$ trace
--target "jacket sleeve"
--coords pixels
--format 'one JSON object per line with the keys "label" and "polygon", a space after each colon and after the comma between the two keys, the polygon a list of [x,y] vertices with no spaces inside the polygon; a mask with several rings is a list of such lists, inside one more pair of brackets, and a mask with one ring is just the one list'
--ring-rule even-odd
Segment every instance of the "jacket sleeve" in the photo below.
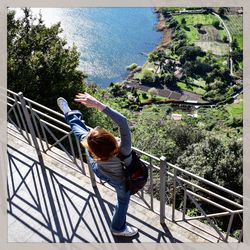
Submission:
{"label": "jacket sleeve", "polygon": [[108,107],[107,107],[103,110],[103,114],[104,113],[108,116],[118,125],[121,139],[121,143],[120,148],[122,154],[125,155],[129,155],[131,151],[132,144],[131,139],[131,133],[128,125],[127,118],[118,112]]}

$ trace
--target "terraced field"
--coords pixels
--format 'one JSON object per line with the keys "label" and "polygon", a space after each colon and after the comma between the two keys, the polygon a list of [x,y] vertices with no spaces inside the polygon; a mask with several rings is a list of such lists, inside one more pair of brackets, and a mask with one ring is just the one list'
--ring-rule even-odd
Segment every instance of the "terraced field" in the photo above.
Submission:
{"label": "terraced field", "polygon": [[[217,29],[213,26],[213,22],[218,20],[218,18],[212,14],[184,14],[172,17],[180,23],[184,17],[186,21],[186,34],[189,41],[194,43],[199,46],[205,51],[211,51],[215,55],[222,56],[228,54],[229,50],[229,46],[228,43],[223,42],[223,37],[227,36],[226,32],[223,28]],[[199,23],[202,24],[200,31],[194,26]]]}
{"label": "terraced field", "polygon": [[226,19],[224,19],[225,23],[227,26],[233,38],[237,39],[238,43],[240,48],[243,48],[243,16],[237,15],[228,15]]}
{"label": "terraced field", "polygon": [[181,14],[183,15],[179,15],[172,17],[180,23],[183,18],[185,18],[186,22],[186,24],[185,26],[189,29],[185,31],[190,42],[195,42],[199,40],[200,40],[201,35],[198,31],[197,28],[194,27],[194,25],[199,23],[203,25],[203,27],[211,26],[217,19],[214,15],[210,14]]}
{"label": "terraced field", "polygon": [[188,26],[191,25],[193,26],[198,23],[200,23],[204,25],[212,25],[214,21],[218,20],[217,19],[214,15],[210,14],[182,14],[180,15],[179,15],[172,17],[180,23],[181,23],[182,18],[185,18],[187,27]]}
{"label": "terraced field", "polygon": [[[202,49],[203,50],[207,52],[208,51],[212,51],[212,52],[214,55],[223,56],[228,54],[229,52],[229,48],[228,44],[214,41],[199,41],[195,43],[196,45],[201,47]],[[226,61],[223,63],[226,64]]]}

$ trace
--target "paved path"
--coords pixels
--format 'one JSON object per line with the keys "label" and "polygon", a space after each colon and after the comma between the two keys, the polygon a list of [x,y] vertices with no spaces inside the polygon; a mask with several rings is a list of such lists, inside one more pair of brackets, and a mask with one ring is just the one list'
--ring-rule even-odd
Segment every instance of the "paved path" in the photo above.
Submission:
{"label": "paved path", "polygon": [[[216,16],[222,24],[224,27],[227,33],[227,35],[229,39],[230,52],[232,52],[231,44],[232,42],[232,38],[231,33],[230,33],[228,28],[227,27],[227,26],[222,18],[217,13],[213,12],[211,13]],[[230,73],[233,77],[234,76],[233,69],[233,61],[231,57],[230,58]]]}
{"label": "paved path", "polygon": [[194,223],[195,227],[183,222],[178,224],[167,221],[162,226],[159,222],[159,215],[131,201],[129,208],[127,219],[128,223],[133,225],[139,228],[139,233],[135,238],[116,237],[111,234],[109,228],[115,201],[115,192],[99,183],[97,189],[93,189],[89,178],[77,171],[56,160],[50,156],[43,154],[45,167],[42,167],[38,161],[34,148],[9,133],[8,138],[8,158],[9,162],[8,179],[8,242],[15,242],[120,242],[216,242],[216,238],[204,233],[197,228],[204,224],[199,223],[199,225]]}

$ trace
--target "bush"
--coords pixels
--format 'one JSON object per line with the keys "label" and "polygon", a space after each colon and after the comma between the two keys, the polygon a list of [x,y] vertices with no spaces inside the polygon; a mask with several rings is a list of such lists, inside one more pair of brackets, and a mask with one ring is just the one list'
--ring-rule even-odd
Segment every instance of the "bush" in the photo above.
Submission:
{"label": "bush", "polygon": [[218,14],[222,17],[224,17],[225,13],[225,9],[223,8],[219,8],[218,10]]}
{"label": "bush", "polygon": [[181,24],[184,25],[186,24],[186,19],[184,18],[181,19]]}
{"label": "bush", "polygon": [[202,25],[201,23],[198,23],[193,26],[196,27],[199,31],[201,29]]}
{"label": "bush", "polygon": [[216,21],[213,21],[212,25],[217,29],[220,29],[220,21],[218,20],[214,20]]}
{"label": "bush", "polygon": [[168,25],[168,28],[174,28],[179,24],[177,20],[173,19],[171,19]]}
{"label": "bush", "polygon": [[135,69],[137,66],[137,64],[135,63],[134,63],[130,64],[130,65],[126,67],[126,69],[131,71]]}
{"label": "bush", "polygon": [[222,40],[224,43],[228,43],[228,37],[225,35],[224,35]]}
{"label": "bush", "polygon": [[144,70],[143,73],[143,74],[141,79],[142,83],[154,83],[154,73],[153,75],[152,71],[148,70]]}

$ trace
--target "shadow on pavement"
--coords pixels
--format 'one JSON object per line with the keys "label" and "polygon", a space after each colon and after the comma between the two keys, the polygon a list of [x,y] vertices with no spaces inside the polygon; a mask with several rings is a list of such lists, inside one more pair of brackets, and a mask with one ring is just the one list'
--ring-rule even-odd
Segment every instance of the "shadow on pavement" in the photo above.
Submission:
{"label": "shadow on pavement", "polygon": [[[136,221],[137,225],[141,224],[138,235],[131,237],[118,237],[111,234],[109,227],[111,222],[114,205],[107,200],[104,199],[97,188],[89,190],[75,182],[73,178],[64,175],[47,167],[47,166],[42,167],[39,162],[16,149],[8,145],[8,159],[9,163],[8,180],[8,234],[9,242],[66,242],[95,242],[99,243],[108,242],[124,242],[128,243],[133,242],[182,242],[173,237],[166,225],[162,225],[162,231],[156,228],[131,214],[127,216]],[[152,229],[154,233],[151,233]]]}

